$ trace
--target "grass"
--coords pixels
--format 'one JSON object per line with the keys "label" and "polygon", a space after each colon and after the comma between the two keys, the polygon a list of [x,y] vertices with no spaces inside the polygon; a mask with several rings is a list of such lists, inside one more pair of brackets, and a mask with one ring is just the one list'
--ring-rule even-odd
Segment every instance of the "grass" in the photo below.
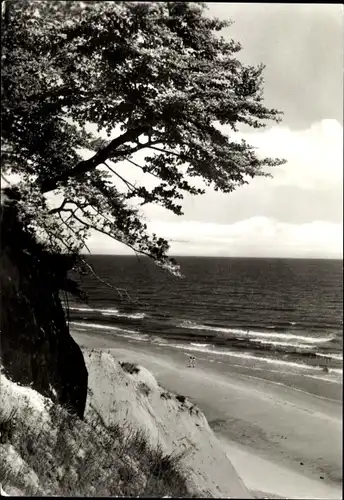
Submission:
{"label": "grass", "polygon": [[[58,405],[53,405],[49,411],[51,423],[31,418],[29,406],[12,416],[8,415],[0,407],[0,419],[1,439],[0,454],[5,457],[10,444],[25,463],[28,470],[15,471],[8,461],[0,460],[0,482],[6,492],[6,486],[20,488],[23,494],[32,495],[75,496],[116,496],[161,497],[167,495],[171,497],[192,497],[188,491],[186,481],[180,467],[182,455],[166,455],[160,446],[152,447],[143,431],[129,426],[121,427],[117,424],[106,426],[98,412],[93,410],[92,417],[83,422]],[[35,488],[25,478],[30,477],[28,471],[37,475],[40,485]]]}
{"label": "grass", "polygon": [[135,364],[127,362],[120,362],[120,365],[122,369],[126,372],[130,374],[138,374],[140,370],[138,366]]}
{"label": "grass", "polygon": [[4,415],[2,419],[0,421],[0,444],[4,444],[8,442],[11,439],[13,431],[13,423],[15,419],[17,411],[13,408],[10,413],[8,415]]}

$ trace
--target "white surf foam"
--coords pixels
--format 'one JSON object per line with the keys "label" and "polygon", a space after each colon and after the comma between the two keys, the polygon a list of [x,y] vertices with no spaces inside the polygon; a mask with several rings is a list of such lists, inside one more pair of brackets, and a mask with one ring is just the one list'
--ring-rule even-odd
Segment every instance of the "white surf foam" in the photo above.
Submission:
{"label": "white surf foam", "polygon": [[131,319],[142,319],[145,317],[145,313],[136,313],[128,314],[112,311],[114,312],[102,312],[101,314],[105,316],[106,316],[125,317]]}
{"label": "white surf foam", "polygon": [[88,312],[97,311],[97,309],[93,309],[89,307],[69,307],[69,310],[73,311]]}
{"label": "white surf foam", "polygon": [[203,343],[205,344],[201,343],[189,343],[193,346],[200,347],[205,347],[209,345],[210,344]]}
{"label": "white surf foam", "polygon": [[302,341],[308,343],[322,343],[331,341],[334,337],[308,337],[299,335],[289,334],[290,333],[263,332],[250,330],[246,330],[231,328],[213,327],[200,324],[190,321],[184,321],[179,325],[183,328],[200,330],[205,331],[212,331],[216,332],[233,334],[238,337],[246,338],[250,337],[259,338],[280,339],[287,340],[293,340]]}
{"label": "white surf foam", "polygon": [[[287,367],[293,367],[297,369],[319,371],[323,369],[318,366],[307,365],[303,363],[298,363],[290,361],[286,361],[274,358],[262,357],[256,356],[246,353],[240,353],[228,351],[224,351],[212,350],[204,348],[193,347],[186,345],[171,344],[172,347],[179,349],[191,351],[196,351],[205,353],[209,354],[227,356],[236,358],[247,359],[258,362],[262,362],[270,364],[274,364]],[[342,369],[331,369],[331,372],[342,373]]]}
{"label": "white surf foam", "polygon": [[140,334],[135,331],[125,329],[117,327],[106,325],[92,323],[76,322],[69,322],[79,329],[81,325],[81,327],[87,327],[82,330],[90,329],[109,330],[114,332],[118,336],[122,336],[126,338],[131,338],[135,340],[142,341],[149,341],[149,336],[145,334]]}
{"label": "white surf foam", "polygon": [[315,380],[320,380],[331,383],[337,383],[341,381],[337,379],[339,378],[338,377],[334,378],[331,378],[331,374],[330,373],[327,377],[318,375],[307,375],[308,378],[317,379]]}
{"label": "white surf foam", "polygon": [[313,349],[316,347],[311,345],[307,344],[292,342],[274,341],[270,340],[252,339],[252,343],[253,342],[261,344],[271,345],[280,346],[293,347],[305,349]]}
{"label": "white surf foam", "polygon": [[116,308],[108,308],[110,309],[104,308],[100,308],[80,307],[72,307],[68,308],[72,311],[85,312],[90,312],[88,313],[96,312],[100,313],[105,316],[125,317],[131,319],[142,319],[146,316],[145,313],[140,312],[136,313],[122,313]]}
{"label": "white surf foam", "polygon": [[117,334],[115,335],[119,336],[132,339],[136,341],[142,341],[147,342],[150,340],[148,335],[144,334],[134,334],[132,335],[127,333],[123,333],[120,331],[115,333]]}
{"label": "white surf foam", "polygon": [[88,329],[95,329],[108,330],[131,333],[137,333],[134,331],[125,329],[113,326],[100,324],[92,323],[79,322],[71,321],[70,324],[74,324],[73,325],[86,327]]}
{"label": "white surf foam", "polygon": [[321,357],[328,358],[336,360],[343,361],[343,356],[342,354],[330,353],[316,353],[316,356]]}

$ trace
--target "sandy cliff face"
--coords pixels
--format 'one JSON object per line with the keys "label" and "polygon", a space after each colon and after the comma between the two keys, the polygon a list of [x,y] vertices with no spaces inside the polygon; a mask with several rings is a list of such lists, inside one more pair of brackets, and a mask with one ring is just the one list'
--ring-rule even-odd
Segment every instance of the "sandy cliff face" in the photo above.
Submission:
{"label": "sandy cliff face", "polygon": [[205,496],[228,498],[251,498],[250,494],[228,459],[220,443],[213,433],[203,413],[187,400],[167,392],[159,386],[153,375],[141,366],[138,373],[129,373],[127,367],[105,352],[85,350],[84,356],[89,375],[89,393],[86,405],[85,418],[92,418],[92,413],[97,412],[108,426],[113,422],[119,422],[123,425],[139,427],[145,430],[154,444],[160,443],[168,453],[185,453],[182,462],[187,472],[190,488]]}
{"label": "sandy cliff face", "polygon": [[[48,412],[53,402],[48,398],[44,397],[36,391],[29,387],[20,386],[9,380],[2,372],[0,375],[0,401],[1,415],[0,438],[0,483],[8,483],[4,489],[6,491],[1,491],[1,496],[18,496],[34,494],[39,490],[39,480],[36,474],[21,457],[20,451],[15,449],[9,442],[8,436],[6,435],[9,430],[17,427],[20,418],[24,419],[28,425],[39,426],[49,430],[51,423]],[[5,420],[10,419],[11,426],[7,426]],[[25,441],[25,436],[23,436],[23,445]]]}
{"label": "sandy cliff face", "polygon": [[[77,460],[79,473],[89,464],[90,456],[85,457],[85,450],[81,455],[80,446],[86,450],[88,442],[94,441],[94,436],[89,433],[93,422],[100,418],[106,426],[117,424],[128,431],[139,429],[144,431],[152,448],[160,444],[165,455],[184,453],[181,464],[187,479],[187,490],[199,496],[230,498],[252,498],[249,494],[209,426],[203,413],[181,396],[169,393],[159,386],[153,375],[143,367],[122,363],[105,352],[84,350],[84,355],[89,375],[89,386],[84,421],[78,420],[75,425],[75,444],[69,450],[80,449],[75,458],[71,456],[61,464],[56,458],[55,447],[62,429],[57,428],[53,416],[54,405],[50,399],[43,396],[31,388],[22,386],[12,382],[1,373],[0,406],[1,410],[0,441],[0,483],[6,494],[12,495],[39,494],[49,495],[59,490],[59,469],[69,466]],[[44,448],[39,459],[35,459],[35,451],[29,456],[22,453],[25,447],[34,447],[36,442],[29,442],[32,437],[25,435],[25,428],[31,428],[38,437],[44,433]],[[9,427],[22,434],[15,441],[8,439],[4,416],[8,416],[15,421]],[[117,458],[108,471],[109,475],[103,478],[105,482],[112,480],[116,475],[119,464]],[[93,453],[98,474],[104,474],[104,470],[100,471],[100,452],[108,454],[105,449]],[[41,467],[45,470],[48,465],[51,470],[51,480],[43,482]],[[89,494],[103,495],[96,490]],[[73,486],[68,494],[73,497]],[[23,460],[24,456],[29,457],[28,461]],[[82,465],[83,456],[86,463]]]}

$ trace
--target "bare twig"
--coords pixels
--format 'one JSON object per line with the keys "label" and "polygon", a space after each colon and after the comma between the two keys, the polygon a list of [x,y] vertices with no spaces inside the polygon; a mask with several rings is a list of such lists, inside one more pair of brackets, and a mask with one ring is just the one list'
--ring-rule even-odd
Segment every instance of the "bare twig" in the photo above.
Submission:
{"label": "bare twig", "polygon": [[145,171],[144,169],[145,168],[139,165],[139,164],[128,158],[125,158],[125,161],[127,161],[135,166],[139,168],[143,171],[146,173],[147,172],[148,173],[157,178],[161,180],[159,176],[152,172],[148,170],[146,172]]}
{"label": "bare twig", "polygon": [[123,181],[127,186],[130,191],[135,191],[136,189],[136,187],[131,183],[125,179],[113,169],[110,166],[105,160],[104,163],[110,171]]}
{"label": "bare twig", "polygon": [[[60,213],[58,213],[59,217],[63,223],[64,224],[65,224],[67,228],[77,236],[77,234],[75,230],[69,225],[67,221],[72,217],[72,215],[68,217],[68,219],[64,220]],[[83,242],[84,247],[86,248],[89,254],[91,254],[91,252],[86,242]]]}
{"label": "bare twig", "polygon": [[12,185],[1,171],[1,176],[4,181],[11,186]]}
{"label": "bare twig", "polygon": [[128,292],[124,289],[123,288],[119,288],[104,280],[97,275],[90,264],[88,263],[83,259],[84,264],[87,266],[93,276],[99,281],[105,285],[113,289],[119,294],[122,299],[124,294],[127,297],[129,301],[135,303],[139,303],[139,301],[137,300],[132,299]]}
{"label": "bare twig", "polygon": [[152,145],[147,146],[151,149],[155,150],[169,154],[171,154],[178,157],[181,157],[182,155],[173,151],[169,151],[161,148],[156,147],[153,145]]}

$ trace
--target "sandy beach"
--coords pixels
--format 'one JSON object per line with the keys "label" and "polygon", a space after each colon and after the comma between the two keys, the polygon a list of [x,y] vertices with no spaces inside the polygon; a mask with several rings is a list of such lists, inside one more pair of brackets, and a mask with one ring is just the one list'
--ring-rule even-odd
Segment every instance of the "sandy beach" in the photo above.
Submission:
{"label": "sandy beach", "polygon": [[268,497],[342,499],[342,406],[340,399],[312,394],[257,377],[257,373],[248,369],[243,373],[210,359],[196,357],[196,368],[188,368],[186,353],[167,347],[130,340],[113,336],[73,331],[73,336],[79,345],[90,348],[109,350],[117,359],[137,363],[148,369],[163,387],[175,393],[186,396],[203,410],[211,427],[220,439],[232,463],[245,484],[259,498]]}

